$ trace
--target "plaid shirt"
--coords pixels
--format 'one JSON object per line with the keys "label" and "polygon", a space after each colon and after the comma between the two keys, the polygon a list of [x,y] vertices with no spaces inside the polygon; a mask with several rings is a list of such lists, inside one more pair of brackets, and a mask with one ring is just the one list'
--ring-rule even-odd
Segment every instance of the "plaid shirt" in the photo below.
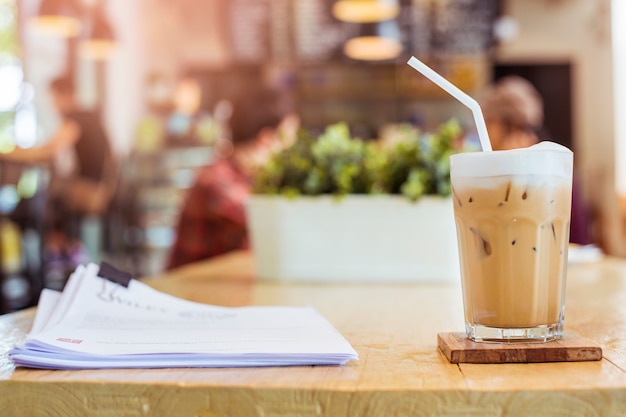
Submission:
{"label": "plaid shirt", "polygon": [[177,229],[176,240],[171,252],[167,268],[171,269],[182,265],[216,256],[230,251],[248,248],[248,244],[244,202],[250,191],[250,181],[237,167],[231,160],[221,160],[200,170],[194,184],[188,191],[180,216]]}

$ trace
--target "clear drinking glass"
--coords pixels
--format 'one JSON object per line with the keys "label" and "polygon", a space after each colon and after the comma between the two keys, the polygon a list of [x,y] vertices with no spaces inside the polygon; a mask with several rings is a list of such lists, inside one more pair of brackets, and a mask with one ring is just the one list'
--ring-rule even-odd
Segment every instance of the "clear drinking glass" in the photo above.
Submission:
{"label": "clear drinking glass", "polygon": [[451,180],[460,259],[467,337],[475,341],[499,341],[503,342],[550,341],[561,337],[563,333],[567,260],[571,203],[573,153],[568,149],[548,141],[529,148],[504,151],[461,153],[451,156]]}

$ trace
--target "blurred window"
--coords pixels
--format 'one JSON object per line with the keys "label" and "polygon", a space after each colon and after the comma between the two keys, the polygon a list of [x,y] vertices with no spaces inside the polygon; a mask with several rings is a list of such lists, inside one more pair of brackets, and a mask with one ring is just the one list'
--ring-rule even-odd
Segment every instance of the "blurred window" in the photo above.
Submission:
{"label": "blurred window", "polygon": [[614,105],[615,135],[616,141],[615,145],[616,171],[616,184],[620,195],[626,196],[626,164],[623,163],[626,159],[626,118],[622,116],[626,113],[626,25],[623,24],[626,20],[626,2],[622,0],[613,0],[611,5],[612,11],[612,26],[613,66],[614,82]]}
{"label": "blurred window", "polygon": [[17,5],[15,0],[0,0],[0,93],[0,144],[0,152],[9,151],[16,145],[23,147],[33,147],[37,140],[37,122],[34,101],[34,90],[31,84],[25,82],[22,63],[19,58],[20,50],[18,27]]}

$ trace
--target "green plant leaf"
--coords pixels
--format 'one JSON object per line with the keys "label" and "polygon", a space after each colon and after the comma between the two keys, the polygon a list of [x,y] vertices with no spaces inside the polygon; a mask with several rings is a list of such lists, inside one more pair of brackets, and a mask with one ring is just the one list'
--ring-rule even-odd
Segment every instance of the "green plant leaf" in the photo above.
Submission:
{"label": "green plant leaf", "polygon": [[348,194],[401,194],[414,201],[427,194],[449,195],[451,191],[449,156],[455,152],[454,144],[461,132],[459,123],[454,119],[440,125],[434,133],[423,133],[408,124],[399,126],[398,133],[391,144],[364,141],[351,137],[347,123],[339,123],[328,126],[317,138],[303,130],[298,133],[298,138],[293,145],[274,155],[255,177],[253,191],[262,194],[281,194],[289,196],[331,194],[339,197]]}

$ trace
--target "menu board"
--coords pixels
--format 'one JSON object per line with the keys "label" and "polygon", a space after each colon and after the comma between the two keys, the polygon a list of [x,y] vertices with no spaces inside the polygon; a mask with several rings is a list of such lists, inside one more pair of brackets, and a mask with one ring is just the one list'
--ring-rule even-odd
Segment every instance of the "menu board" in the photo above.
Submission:
{"label": "menu board", "polygon": [[430,1],[424,0],[415,0],[401,7],[400,13],[398,17],[401,32],[404,36],[403,39],[411,54],[421,56],[427,55],[431,50],[431,23],[433,19],[433,14]]}
{"label": "menu board", "polygon": [[229,23],[229,50],[236,61],[246,63],[263,62],[271,58],[270,53],[270,29],[271,25],[270,0],[230,0],[230,6],[228,10]]}
{"label": "menu board", "polygon": [[269,51],[273,60],[279,62],[287,62],[293,60],[293,38],[291,35],[293,32],[293,19],[291,18],[292,12],[291,8],[292,4],[291,0],[273,0],[270,4],[269,14],[271,23],[270,28],[270,44],[271,50]]}
{"label": "menu board", "polygon": [[269,59],[273,61],[320,62],[339,57],[342,45],[350,33],[350,28],[344,23],[333,18],[331,12],[333,0],[230,0],[228,8],[228,37],[230,41],[229,50],[234,61],[242,63],[264,63]]}
{"label": "menu board", "polygon": [[[227,7],[228,13],[229,48],[233,61],[241,63],[265,63],[269,61],[288,61],[298,63],[313,63],[345,59],[341,51],[344,42],[358,34],[360,29],[359,24],[337,21],[331,13],[334,0],[230,0]],[[441,1],[419,0],[400,0],[401,12],[397,19],[401,38],[405,46],[405,55],[451,54],[464,55],[481,54],[487,51],[493,42],[492,33],[493,23],[498,14],[499,0],[453,0]]]}
{"label": "menu board", "polygon": [[433,23],[430,29],[431,35],[431,46],[433,50],[443,53],[450,54],[467,55],[483,53],[491,47],[493,42],[493,24],[498,14],[499,0],[456,0],[441,2],[437,1],[432,3],[432,9]]}
{"label": "menu board", "polygon": [[342,46],[347,37],[346,29],[350,26],[340,22],[333,18],[331,12],[333,2],[326,0],[298,0],[294,2],[293,16],[295,23],[294,31],[295,39],[295,55],[298,61],[310,62],[313,61],[322,61],[338,57]]}

